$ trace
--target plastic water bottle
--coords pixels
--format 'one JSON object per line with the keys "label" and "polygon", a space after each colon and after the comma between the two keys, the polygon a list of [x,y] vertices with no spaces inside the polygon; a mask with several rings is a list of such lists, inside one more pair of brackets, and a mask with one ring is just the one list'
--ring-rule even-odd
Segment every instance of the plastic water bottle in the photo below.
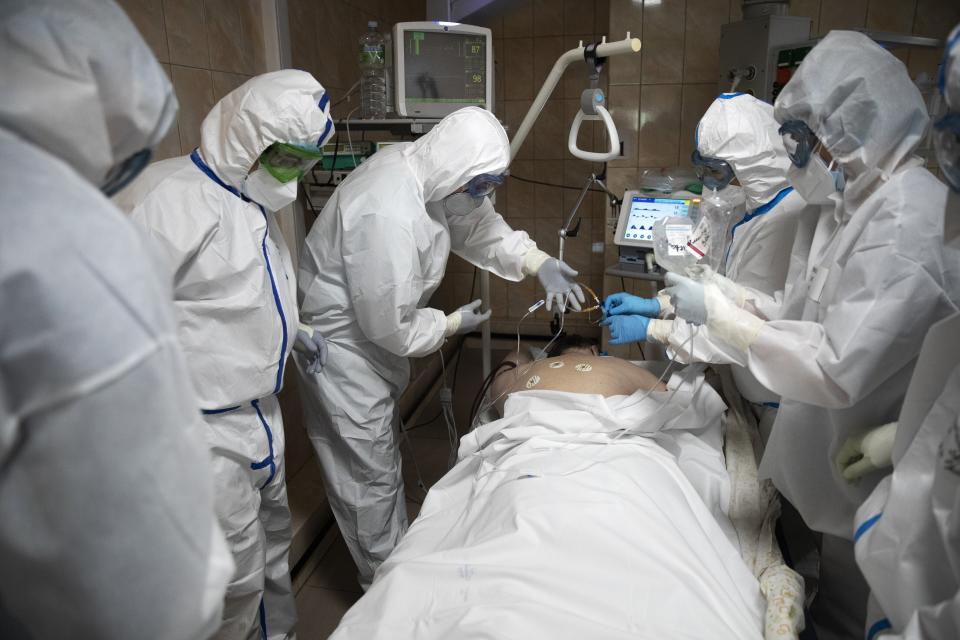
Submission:
{"label": "plastic water bottle", "polygon": [[385,43],[385,39],[377,30],[378,22],[371,20],[368,24],[368,31],[359,38],[359,61],[361,72],[361,107],[362,117],[368,119],[383,119],[386,115]]}

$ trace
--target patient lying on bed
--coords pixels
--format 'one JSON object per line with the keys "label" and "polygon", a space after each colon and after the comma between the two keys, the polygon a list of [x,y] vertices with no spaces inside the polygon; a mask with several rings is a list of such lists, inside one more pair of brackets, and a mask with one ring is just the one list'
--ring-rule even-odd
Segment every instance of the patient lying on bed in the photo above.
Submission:
{"label": "patient lying on bed", "polygon": [[457,464],[431,489],[415,522],[375,577],[372,587],[342,620],[332,639],[414,638],[635,639],[698,638],[741,640],[763,638],[765,603],[758,582],[744,561],[725,510],[731,493],[721,445],[721,419],[726,406],[695,365],[671,374],[666,385],[635,365],[573,347],[537,363],[522,362],[497,376],[493,396],[503,394],[502,418],[480,426],[461,438]]}
{"label": "patient lying on bed", "polygon": [[496,370],[490,393],[491,398],[497,399],[496,406],[499,414],[503,416],[503,406],[507,396],[515,392],[531,389],[564,391],[578,393],[598,394],[607,397],[619,395],[629,395],[639,390],[666,390],[666,385],[658,382],[657,377],[649,371],[619,358],[599,356],[599,341],[574,334],[559,337],[547,354],[548,358],[533,362],[528,349],[512,352],[504,359]]}

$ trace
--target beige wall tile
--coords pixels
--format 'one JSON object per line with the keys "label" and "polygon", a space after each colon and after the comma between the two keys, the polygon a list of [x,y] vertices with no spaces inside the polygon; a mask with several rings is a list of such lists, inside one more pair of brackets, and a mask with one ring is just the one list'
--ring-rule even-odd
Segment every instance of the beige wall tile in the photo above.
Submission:
{"label": "beige wall tile", "polygon": [[911,33],[913,27],[914,15],[916,11],[916,0],[869,0],[866,24],[867,29],[891,32],[904,33]]}
{"label": "beige wall tile", "polygon": [[203,3],[190,0],[163,0],[163,11],[169,48],[169,57],[171,64],[190,66],[209,69],[210,63],[206,31],[204,24],[204,10]]}
{"label": "beige wall tile", "polygon": [[729,16],[729,7],[728,0],[687,0],[685,19],[685,40],[683,60],[683,82],[690,83],[717,82],[718,78],[718,56],[721,25],[726,24]]}
{"label": "beige wall tile", "polygon": [[502,39],[494,40],[494,46],[493,54],[494,62],[494,94],[496,102],[505,100],[505,87],[506,67],[504,61],[504,42]]}
{"label": "beige wall tile", "polygon": [[678,158],[682,97],[682,86],[678,84],[672,85],[644,85],[641,92],[639,137],[637,167],[669,167],[676,166]]}
{"label": "beige wall tile", "polygon": [[529,37],[533,35],[533,6],[531,0],[512,0],[509,5],[509,10],[504,14],[503,21],[503,34],[505,38],[516,38]]}
{"label": "beige wall tile", "polygon": [[505,100],[531,100],[534,94],[533,77],[533,40],[526,38],[509,38],[504,41],[504,59],[506,67],[505,90]]}
{"label": "beige wall tile", "polygon": [[201,123],[214,105],[214,94],[212,74],[209,70],[172,65],[173,84],[180,104],[180,108],[178,116],[179,125],[180,147],[183,153],[188,153],[199,144]]}
{"label": "beige wall tile", "polygon": [[690,156],[694,149],[695,129],[706,110],[713,102],[717,95],[717,89],[714,83],[706,84],[689,84],[683,86],[682,97],[682,108],[679,151],[678,152],[678,166],[692,166]]}
{"label": "beige wall tile", "polygon": [[819,26],[819,34],[826,35],[830,30],[842,29],[861,28],[865,26],[868,0],[846,0],[842,2],[829,1],[821,2]]}
{"label": "beige wall tile", "polygon": [[493,316],[503,318],[507,317],[508,311],[507,293],[509,282],[497,276],[490,274],[490,303]]}
{"label": "beige wall tile", "polygon": [[[542,185],[535,185],[534,216],[538,219],[545,219],[551,221],[557,228],[564,216],[563,205],[563,189]],[[563,184],[563,160],[541,160],[534,160],[535,180],[552,184]]]}
{"label": "beige wall tile", "polygon": [[[643,9],[642,4],[631,0],[610,0],[610,34],[617,39],[624,37],[628,31],[634,36],[643,38]],[[608,61],[608,68],[610,84],[640,84],[642,63],[646,42],[643,42],[641,51],[636,54],[615,57]]]}
{"label": "beige wall tile", "polygon": [[643,57],[642,68],[644,84],[656,84],[682,82],[685,18],[685,0],[664,0],[660,4],[652,5],[645,3],[643,21]]}
{"label": "beige wall tile", "polygon": [[266,54],[264,41],[263,20],[261,13],[261,0],[238,0],[236,3],[238,7],[243,34],[244,44],[249,53],[248,60],[249,67],[247,73],[253,75],[265,73],[267,69]]}
{"label": "beige wall tile", "polygon": [[[318,5],[310,0],[288,0],[288,16],[291,45],[291,63],[293,67],[317,74],[318,49],[321,42],[326,40],[317,37],[318,12]],[[326,78],[320,78],[320,82],[326,87],[334,87],[344,89],[337,76],[335,65],[333,70],[326,73]]]}
{"label": "beige wall tile", "polygon": [[[595,4],[592,0],[563,0],[562,4],[563,16],[563,26],[561,32],[566,34],[577,33],[597,33],[594,20]],[[601,33],[606,33],[606,26],[605,24]],[[561,4],[555,0],[552,4]],[[604,1],[609,4],[609,0]]]}
{"label": "beige wall tile", "polygon": [[610,6],[611,0],[594,0],[594,27],[593,32],[599,36],[608,35],[608,41],[622,39],[625,34],[611,30],[610,13]]}
{"label": "beige wall tile", "polygon": [[557,256],[559,248],[559,242],[558,231],[560,223],[559,219],[536,218],[535,223],[535,233],[531,236],[536,240],[538,248],[553,256]]}
{"label": "beige wall tile", "polygon": [[238,5],[232,0],[204,0],[205,14],[205,25],[210,55],[210,69],[238,73],[253,74],[253,69],[251,52],[245,41]]}
{"label": "beige wall tile", "polygon": [[[815,34],[819,33],[819,29],[821,10],[821,4],[820,0],[791,0],[790,7],[790,15],[811,18],[811,34]],[[830,3],[836,2],[839,0],[828,0]],[[841,3],[846,0],[840,0]]]}
{"label": "beige wall tile", "polygon": [[913,34],[930,36],[945,39],[952,29],[960,20],[960,3],[952,0],[917,0],[917,3]]}
{"label": "beige wall tile", "polygon": [[[535,215],[535,192],[533,184],[518,179],[508,178],[508,198],[506,212],[512,226],[515,220],[533,219]],[[514,160],[511,164],[511,174],[520,178],[535,179],[534,160]],[[501,214],[505,211],[500,208]]]}
{"label": "beige wall tile", "polygon": [[251,76],[239,74],[235,74],[217,71],[212,71],[214,98],[215,102],[219,101],[229,93],[247,81]]}
{"label": "beige wall tile", "polygon": [[535,36],[542,36],[561,35],[564,31],[564,2],[561,0],[533,0],[533,31]]}
{"label": "beige wall tile", "polygon": [[161,0],[119,0],[118,4],[123,8],[159,61],[163,63],[169,61],[169,54]]}
{"label": "beige wall tile", "polygon": [[[586,64],[575,63],[567,69],[558,88],[558,95],[567,98],[579,98],[582,92],[590,87],[589,70]],[[564,35],[564,51],[580,46],[581,40],[585,45],[599,40],[599,37],[592,34]],[[602,71],[598,87],[606,91],[609,72],[609,58],[607,64]]]}
{"label": "beige wall tile", "polygon": [[[152,161],[156,161],[178,156],[183,154],[180,147],[179,127],[178,123],[179,119],[179,111],[182,109],[182,105],[178,110],[178,116],[171,125],[167,133],[157,146],[153,150]],[[169,64],[162,64],[163,69],[172,83],[172,70]]]}
{"label": "beige wall tile", "polygon": [[[531,105],[532,100],[507,100],[504,102],[505,108],[505,123],[508,127],[508,132],[511,139],[515,137],[518,130],[523,119]],[[531,132],[518,150],[515,160],[521,160],[532,159],[534,156],[534,136]]]}
{"label": "beige wall tile", "polygon": [[[534,59],[533,70],[533,91],[538,91],[558,58],[567,50],[573,46],[569,44],[569,39],[562,36],[546,36],[534,38],[533,55]],[[563,86],[562,81],[551,96],[551,100],[563,95]],[[586,65],[573,65],[580,68]]]}
{"label": "beige wall tile", "polygon": [[[638,85],[611,85],[609,93],[610,112],[622,141],[624,151],[623,158],[611,161],[609,167],[637,166],[637,152],[641,90]],[[600,141],[595,138],[595,144],[600,145]]]}
{"label": "beige wall tile", "polygon": [[533,128],[534,158],[538,160],[562,160],[568,152],[566,146],[566,142],[569,128],[564,123],[564,105],[562,100],[552,99],[545,104]]}

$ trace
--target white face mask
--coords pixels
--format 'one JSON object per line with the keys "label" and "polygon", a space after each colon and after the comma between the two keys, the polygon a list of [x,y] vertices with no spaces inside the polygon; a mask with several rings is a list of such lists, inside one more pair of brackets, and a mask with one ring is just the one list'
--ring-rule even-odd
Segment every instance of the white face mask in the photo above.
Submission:
{"label": "white face mask", "polygon": [[297,196],[297,180],[292,180],[285,184],[280,182],[262,167],[258,168],[247,176],[243,184],[243,193],[249,198],[271,212],[279,210],[295,201]]}
{"label": "white face mask", "polygon": [[442,199],[443,206],[448,215],[461,216],[470,214],[482,205],[484,198],[482,197],[478,198],[471,195],[467,191],[453,193]]}
{"label": "white face mask", "polygon": [[838,178],[818,155],[813,153],[806,166],[801,169],[791,163],[787,171],[787,177],[798,193],[809,205],[825,205],[834,203],[830,197],[838,192]]}

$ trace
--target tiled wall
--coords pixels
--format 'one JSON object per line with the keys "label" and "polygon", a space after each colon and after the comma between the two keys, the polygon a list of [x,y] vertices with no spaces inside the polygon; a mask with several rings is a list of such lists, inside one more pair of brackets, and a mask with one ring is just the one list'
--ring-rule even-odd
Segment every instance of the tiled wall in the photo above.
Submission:
{"label": "tiled wall", "polygon": [[[646,168],[689,166],[695,126],[717,93],[718,55],[721,24],[741,19],[741,0],[661,0],[657,2],[634,0],[610,0],[610,30],[615,37],[626,29],[641,37],[643,45],[639,56],[612,58],[610,65],[610,99],[621,136],[627,141],[626,159],[611,163],[610,185],[614,192],[636,187],[640,172]],[[960,2],[948,0],[792,0],[790,14],[811,17],[812,35],[823,35],[833,29],[863,28],[944,38],[960,18]],[[917,50],[900,55],[915,76],[922,71],[934,74],[941,52]],[[626,289],[649,296],[654,291],[649,284],[627,280]],[[605,283],[605,293],[623,289],[621,279],[607,277]],[[607,242],[607,263],[616,261],[617,252],[608,231]],[[610,350],[622,355],[640,356],[636,346]]]}
{"label": "tiled wall", "polygon": [[[287,0],[293,67],[310,71],[327,89],[336,103],[360,77],[357,56],[358,38],[366,31],[368,21],[377,20],[381,33],[388,33],[395,22],[424,20],[426,1],[419,0]],[[334,117],[343,118],[355,107],[359,106],[359,92],[348,102],[342,102],[334,108]]]}
{"label": "tiled wall", "polygon": [[200,123],[216,102],[252,76],[266,71],[266,64],[260,0],[118,0],[146,40],[172,81],[180,105],[177,122],[154,152],[155,161],[188,153],[199,143]]}

